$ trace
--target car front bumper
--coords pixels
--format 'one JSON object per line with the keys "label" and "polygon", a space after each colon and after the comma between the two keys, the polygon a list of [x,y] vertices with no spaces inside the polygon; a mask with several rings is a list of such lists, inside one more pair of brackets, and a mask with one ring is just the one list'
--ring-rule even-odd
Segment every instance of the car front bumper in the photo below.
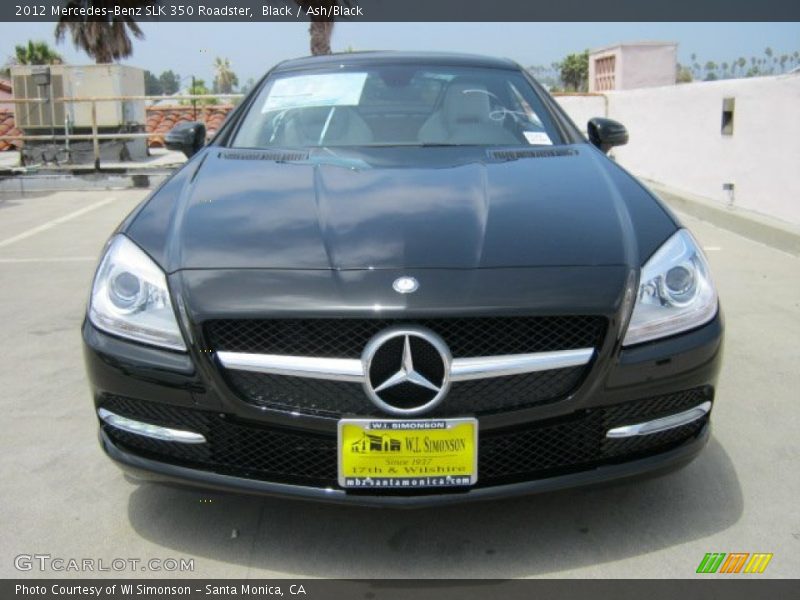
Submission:
{"label": "car front bumper", "polygon": [[[139,444],[135,434],[123,434],[102,421],[99,434],[102,449],[124,470],[136,479],[217,489],[351,504],[409,507],[516,496],[665,472],[685,465],[700,452],[710,437],[710,414],[659,436],[641,436],[622,441],[622,446],[602,435],[612,425],[628,425],[682,411],[690,405],[676,403],[688,393],[712,403],[722,352],[723,321],[720,314],[713,321],[691,332],[620,351],[602,364],[595,365],[589,378],[568,398],[549,405],[479,418],[479,429],[486,448],[499,447],[527,448],[538,453],[559,452],[559,443],[569,444],[570,458],[586,443],[597,444],[597,456],[564,461],[509,477],[481,481],[481,468],[489,474],[489,467],[479,467],[479,484],[474,488],[415,490],[416,494],[374,490],[349,491],[340,488],[333,477],[269,476],[253,467],[252,445],[244,449],[250,462],[233,465],[200,457],[169,442]],[[287,432],[296,438],[314,440],[315,448],[309,441],[309,456],[321,456],[335,441],[336,421],[249,406],[212,384],[190,356],[146,347],[105,335],[86,322],[83,329],[85,359],[97,409],[109,406],[137,407],[122,416],[179,428],[184,420],[191,431],[195,416],[231,429],[227,438],[231,444],[243,436],[249,439]],[[571,431],[590,432],[570,441]]]}
{"label": "car front bumper", "polygon": [[412,508],[514,497],[623,480],[663,475],[685,466],[699,454],[709,440],[711,427],[708,422],[698,434],[678,447],[652,456],[619,464],[602,466],[586,471],[518,483],[471,489],[459,492],[447,490],[434,494],[407,496],[353,495],[341,489],[313,487],[269,482],[194,469],[149,459],[126,451],[115,445],[104,431],[99,432],[100,443],[104,451],[132,480],[260,495],[276,496],[352,505],[403,508]]}

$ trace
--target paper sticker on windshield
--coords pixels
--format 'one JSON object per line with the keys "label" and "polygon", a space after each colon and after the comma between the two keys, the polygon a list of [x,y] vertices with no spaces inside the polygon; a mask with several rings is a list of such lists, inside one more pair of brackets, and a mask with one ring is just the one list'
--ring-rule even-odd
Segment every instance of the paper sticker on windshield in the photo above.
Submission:
{"label": "paper sticker on windshield", "polygon": [[330,106],[353,106],[358,104],[367,78],[367,73],[334,73],[287,77],[275,81],[262,108],[262,113],[290,108],[303,107]]}
{"label": "paper sticker on windshield", "polygon": [[532,145],[552,145],[552,141],[546,132],[523,131],[523,133],[528,143]]}

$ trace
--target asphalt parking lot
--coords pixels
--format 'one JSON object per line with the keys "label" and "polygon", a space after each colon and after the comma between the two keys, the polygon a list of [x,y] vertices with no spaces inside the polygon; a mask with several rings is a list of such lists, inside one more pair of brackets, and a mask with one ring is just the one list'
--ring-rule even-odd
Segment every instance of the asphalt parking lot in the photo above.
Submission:
{"label": "asphalt parking lot", "polygon": [[[685,469],[657,479],[490,503],[405,511],[330,506],[266,498],[200,492],[129,483],[100,450],[96,440],[96,423],[84,375],[79,331],[94,265],[103,243],[120,220],[145,196],[145,190],[0,195],[0,307],[4,345],[0,367],[0,479],[3,491],[0,512],[0,577],[92,576],[88,574],[15,570],[16,555],[40,553],[68,559],[194,558],[194,572],[181,575],[211,577],[692,577],[705,552],[771,552],[775,557],[760,577],[797,577],[800,573],[800,409],[800,259],[686,216],[685,220],[706,248],[723,303],[727,328],[724,366],[715,406],[713,438],[702,455]],[[166,576],[163,572],[122,572],[109,575]]]}

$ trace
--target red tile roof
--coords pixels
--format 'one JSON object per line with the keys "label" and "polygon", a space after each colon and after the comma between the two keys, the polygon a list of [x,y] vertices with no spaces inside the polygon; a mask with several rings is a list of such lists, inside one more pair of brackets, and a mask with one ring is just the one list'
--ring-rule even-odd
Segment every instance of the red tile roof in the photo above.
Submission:
{"label": "red tile roof", "polygon": [[[148,140],[148,147],[164,147],[164,136],[177,122],[192,121],[194,116],[194,109],[190,106],[157,106],[147,108],[146,132],[154,134]],[[197,120],[204,122],[206,126],[208,137],[212,136],[220,127],[229,112],[233,109],[232,105],[197,106]],[[20,135],[21,133],[15,126],[13,111],[0,110],[0,135]],[[18,148],[22,146],[22,141],[6,142],[0,140],[0,151]]]}
{"label": "red tile roof", "polygon": [[[0,110],[0,136],[9,135],[21,135],[22,132],[18,130],[15,126],[14,114],[13,111],[4,110]],[[22,145],[22,141],[6,141],[0,140],[0,151],[19,149]]]}
{"label": "red tile roof", "polygon": [[[177,123],[194,120],[194,109],[190,106],[158,106],[147,108],[147,120],[146,131],[155,134],[149,138],[148,143],[149,147],[164,147],[164,135]],[[208,136],[213,135],[219,128],[229,112],[233,109],[233,105],[214,105],[202,107],[197,106],[197,120],[205,123]]]}

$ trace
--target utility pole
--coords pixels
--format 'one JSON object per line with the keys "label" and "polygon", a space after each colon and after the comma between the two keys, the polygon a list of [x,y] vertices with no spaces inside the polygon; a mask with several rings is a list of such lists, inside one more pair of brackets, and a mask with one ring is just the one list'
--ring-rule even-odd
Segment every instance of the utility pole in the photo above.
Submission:
{"label": "utility pole", "polygon": [[[192,99],[193,113],[193,121],[197,121],[197,102],[195,98]],[[193,74],[191,77],[191,88],[190,93],[194,95],[195,89],[195,77]]]}

